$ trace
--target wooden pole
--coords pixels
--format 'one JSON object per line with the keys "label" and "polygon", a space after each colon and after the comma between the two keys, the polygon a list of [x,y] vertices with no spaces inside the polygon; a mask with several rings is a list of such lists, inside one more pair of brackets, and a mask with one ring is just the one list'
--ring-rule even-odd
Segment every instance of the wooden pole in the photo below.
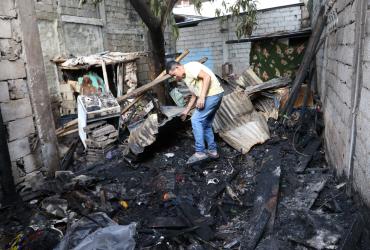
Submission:
{"label": "wooden pole", "polygon": [[109,84],[108,79],[107,73],[106,66],[104,59],[100,62],[102,63],[102,68],[104,80],[105,86],[105,92],[108,92],[106,93],[110,92]]}
{"label": "wooden pole", "polygon": [[326,24],[327,16],[325,13],[325,6],[321,6],[321,8],[313,31],[308,43],[302,62],[298,70],[292,86],[291,92],[289,96],[288,100],[286,104],[282,109],[282,114],[290,114],[292,110],[293,106],[298,94],[301,85],[307,75],[311,62],[315,56],[314,50],[315,51],[319,42],[321,35]]}
{"label": "wooden pole", "polygon": [[123,95],[123,72],[122,72],[124,68],[123,65],[125,64],[121,63],[119,65],[118,63],[117,70],[117,97],[119,97]]}
{"label": "wooden pole", "polygon": [[[156,79],[149,83],[144,85],[125,95],[116,99],[118,102],[122,102],[127,99],[139,96],[140,95],[159,84],[171,78],[171,76],[165,73],[164,74],[166,75],[161,76],[162,72]],[[203,63],[209,59],[206,57],[199,60],[200,63]]]}

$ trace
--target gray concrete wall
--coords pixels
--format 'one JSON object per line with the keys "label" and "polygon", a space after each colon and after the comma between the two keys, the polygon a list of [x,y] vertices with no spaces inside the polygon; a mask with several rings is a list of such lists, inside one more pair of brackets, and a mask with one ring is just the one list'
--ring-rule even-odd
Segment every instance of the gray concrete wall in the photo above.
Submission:
{"label": "gray concrete wall", "polygon": [[[35,0],[36,9],[47,78],[52,102],[57,102],[59,98],[59,84],[56,72],[55,65],[49,61],[58,55],[68,56],[73,55],[75,56],[91,54],[108,50],[126,52],[142,51],[146,50],[145,28],[139,17],[129,3],[129,1],[115,0],[104,0],[97,4],[94,4],[89,1],[85,4],[79,7],[79,1],[71,0]],[[149,79],[148,71],[139,72],[139,82],[146,83]],[[138,61],[145,66],[148,62],[147,59],[143,59]],[[139,66],[139,70],[143,67]]]}
{"label": "gray concrete wall", "polygon": [[[338,0],[334,6],[337,17],[336,21],[328,23],[323,39],[326,35],[326,41],[322,46],[316,58],[318,84],[318,88],[323,105],[325,125],[325,140],[326,152],[329,163],[337,170],[338,175],[350,176],[349,166],[350,152],[351,124],[353,115],[352,110],[354,104],[356,59],[355,47],[356,39],[356,25],[360,25],[356,11],[358,0]],[[370,145],[367,137],[370,126],[370,117],[369,113],[370,101],[370,92],[368,80],[370,75],[370,31],[369,27],[370,17],[370,13],[368,8],[367,15],[367,25],[364,54],[361,61],[363,78],[362,85],[360,91],[360,103],[357,118],[357,123],[355,141],[354,163],[353,168],[353,177],[354,187],[362,196],[367,204],[370,205]],[[314,1],[314,13],[318,11],[318,6],[325,1]]]}
{"label": "gray concrete wall", "polygon": [[[218,74],[222,74],[222,64],[228,62],[233,64],[234,73],[239,74],[249,66],[251,43],[225,44],[226,40],[233,40],[237,39],[235,33],[236,27],[236,23],[230,20],[223,24],[217,19],[212,19],[199,22],[198,26],[180,28],[180,34],[176,46],[177,51],[181,51],[187,48],[190,50],[190,54],[184,60],[184,62],[189,61],[196,60],[207,55],[208,60],[205,64]],[[301,29],[302,17],[301,5],[295,5],[293,6],[287,6],[259,11],[257,15],[257,25],[252,35],[257,35],[266,34],[279,31],[295,31]]]}
{"label": "gray concrete wall", "polygon": [[17,12],[14,4],[14,0],[2,0],[0,3],[0,90],[0,105],[3,121],[7,129],[7,140],[12,167],[12,172],[15,182],[20,190],[23,181],[31,176],[40,175],[41,164],[37,144],[37,138],[32,108],[27,86],[26,61],[23,51],[24,51],[21,34],[20,24]]}

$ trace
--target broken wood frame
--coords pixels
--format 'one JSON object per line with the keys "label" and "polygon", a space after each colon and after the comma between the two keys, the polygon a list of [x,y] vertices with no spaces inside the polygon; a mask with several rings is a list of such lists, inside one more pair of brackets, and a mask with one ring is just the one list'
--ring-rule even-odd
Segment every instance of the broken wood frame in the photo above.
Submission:
{"label": "broken wood frame", "polygon": [[[111,88],[109,86],[109,77],[111,73],[112,77],[112,84],[116,87],[116,96],[122,96],[124,83],[129,77],[136,87],[137,81],[136,72],[134,77],[126,75],[125,69],[125,65],[131,64],[136,62],[139,57],[148,54],[143,52],[135,52],[134,55],[128,58],[122,58],[114,59],[110,58],[106,59],[102,56],[97,58],[95,61],[81,65],[71,65],[65,66],[61,65],[68,60],[66,59],[56,59],[50,60],[56,64],[56,71],[58,76],[59,82],[62,82],[62,71],[72,72],[77,70],[92,71],[96,71],[95,69],[101,67],[101,71],[104,82],[104,88],[107,93],[111,92]],[[107,65],[112,65],[112,70],[108,72]],[[126,73],[131,74],[131,71]],[[68,99],[64,100],[68,102]]]}
{"label": "broken wood frame", "polygon": [[[122,114],[128,111],[135,103],[141,99],[143,93],[147,91],[155,86],[160,83],[171,77],[167,74],[168,78],[163,77],[167,75],[165,70],[158,75],[156,79],[149,83],[144,85],[133,91],[129,93],[124,96],[118,97],[117,100],[118,102],[122,102],[136,95],[137,98],[124,109],[121,113]],[[78,119],[74,119],[66,124],[61,128],[57,129],[57,136],[60,137],[73,133],[77,131],[78,131],[75,127],[78,123]],[[181,55],[176,58],[176,61],[180,62],[182,59],[188,55],[190,51],[186,48]],[[208,59],[204,58],[199,61],[203,63]],[[122,84],[122,90],[123,88],[123,78],[118,82]],[[119,66],[123,68],[123,65],[119,65]],[[117,94],[118,92],[118,84],[117,86]],[[117,73],[120,70],[118,69],[117,69]]]}

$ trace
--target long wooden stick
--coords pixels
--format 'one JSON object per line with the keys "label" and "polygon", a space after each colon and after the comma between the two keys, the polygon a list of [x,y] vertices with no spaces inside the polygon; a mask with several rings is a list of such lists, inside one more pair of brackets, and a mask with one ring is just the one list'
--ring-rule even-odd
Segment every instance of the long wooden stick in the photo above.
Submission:
{"label": "long wooden stick", "polygon": [[125,113],[133,106],[134,106],[134,104],[138,102],[144,95],[141,95],[137,97],[129,104],[121,111],[121,115]]}
{"label": "long wooden stick", "polygon": [[326,23],[327,18],[327,14],[325,14],[325,6],[322,6],[315,25],[314,29],[310,38],[301,64],[298,70],[292,86],[291,92],[285,106],[281,109],[283,114],[290,114],[292,110],[293,106],[298,94],[298,92],[308,72],[309,66],[315,55],[313,52],[315,51],[319,42],[322,33]]}
{"label": "long wooden stick", "polygon": [[[172,77],[168,75],[167,75],[165,70],[163,70],[153,81],[138,88],[131,92],[126,94],[126,95],[119,97],[117,99],[118,102],[121,102],[127,99],[138,96],[162,82],[167,80]],[[189,54],[189,50],[187,49],[185,50],[184,50],[182,54],[175,59],[178,63],[180,61]]]}
{"label": "long wooden stick", "polygon": [[105,92],[108,93],[110,92],[109,84],[108,79],[106,67],[106,63],[105,63],[104,59],[100,62],[102,62],[102,68],[103,74],[105,85]]}

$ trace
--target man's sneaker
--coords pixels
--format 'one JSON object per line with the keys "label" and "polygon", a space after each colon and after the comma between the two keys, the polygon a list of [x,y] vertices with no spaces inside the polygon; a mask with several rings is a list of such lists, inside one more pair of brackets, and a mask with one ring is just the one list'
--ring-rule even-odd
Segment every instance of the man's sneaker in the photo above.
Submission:
{"label": "man's sneaker", "polygon": [[205,153],[201,152],[197,152],[193,154],[188,160],[186,164],[189,165],[191,165],[204,160],[208,159],[208,155]]}
{"label": "man's sneaker", "polygon": [[207,150],[207,154],[210,158],[214,159],[218,159],[220,157],[217,151],[218,150]]}

